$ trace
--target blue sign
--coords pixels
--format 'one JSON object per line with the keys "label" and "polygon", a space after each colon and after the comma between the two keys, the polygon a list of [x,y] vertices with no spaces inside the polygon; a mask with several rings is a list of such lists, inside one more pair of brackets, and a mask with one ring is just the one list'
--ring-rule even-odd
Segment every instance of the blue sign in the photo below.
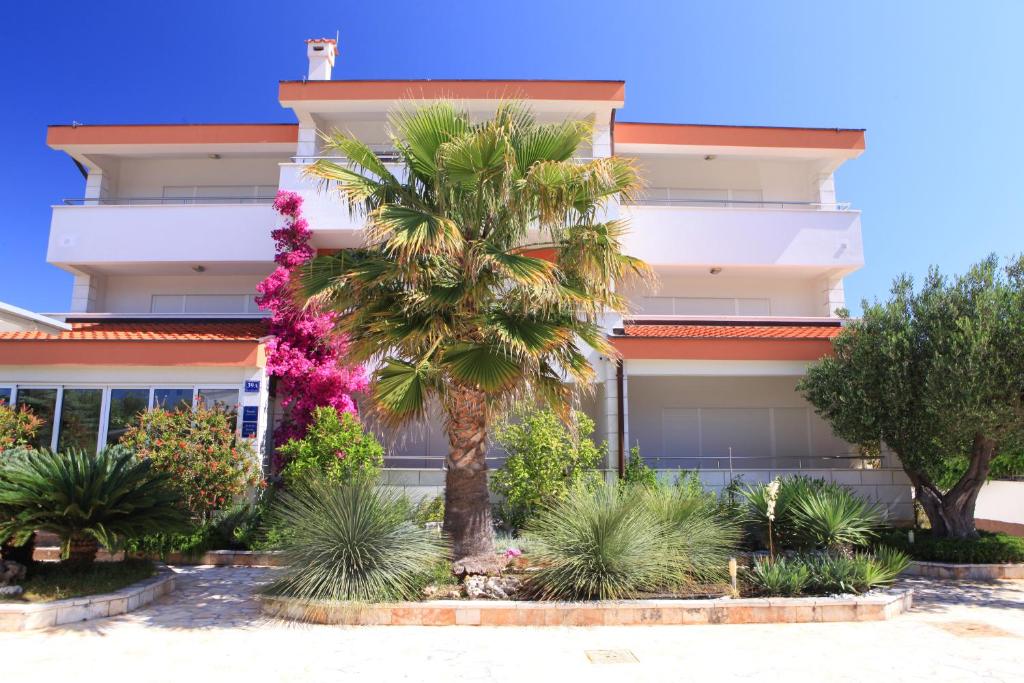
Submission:
{"label": "blue sign", "polygon": [[244,406],[242,410],[243,410],[243,421],[258,421],[258,413],[259,409],[258,406]]}
{"label": "blue sign", "polygon": [[245,380],[244,391],[247,393],[256,393],[260,391],[260,380]]}
{"label": "blue sign", "polygon": [[241,434],[242,438],[254,438],[256,435],[258,422],[243,421],[242,423]]}

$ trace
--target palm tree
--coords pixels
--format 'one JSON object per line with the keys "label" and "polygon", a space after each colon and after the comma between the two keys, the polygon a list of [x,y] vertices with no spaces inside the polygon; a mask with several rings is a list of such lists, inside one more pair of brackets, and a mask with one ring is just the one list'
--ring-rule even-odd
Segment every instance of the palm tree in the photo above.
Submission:
{"label": "palm tree", "polygon": [[[623,158],[572,159],[579,147],[590,139],[591,125],[578,121],[540,124],[521,103],[502,103],[492,119],[477,123],[451,102],[442,102],[399,111],[390,116],[390,134],[401,170],[385,165],[369,146],[341,132],[325,137],[326,153],[347,158],[347,164],[320,158],[307,171],[328,188],[336,188],[354,214],[365,217],[365,246],[314,259],[301,274],[304,301],[338,313],[338,329],[349,336],[351,361],[376,363],[370,398],[376,414],[387,427],[425,418],[433,401],[442,406],[450,449],[447,459],[444,529],[451,539],[456,573],[485,572],[494,566],[493,533],[485,457],[489,421],[497,409],[526,396],[566,412],[573,388],[589,385],[594,377],[586,346],[606,355],[615,355],[599,323],[604,312],[625,310],[625,301],[613,287],[626,276],[647,276],[647,264],[621,253],[625,223],[602,216],[609,201],[632,197],[640,186],[635,166]],[[529,250],[542,246],[553,250],[554,258],[542,258]]]}

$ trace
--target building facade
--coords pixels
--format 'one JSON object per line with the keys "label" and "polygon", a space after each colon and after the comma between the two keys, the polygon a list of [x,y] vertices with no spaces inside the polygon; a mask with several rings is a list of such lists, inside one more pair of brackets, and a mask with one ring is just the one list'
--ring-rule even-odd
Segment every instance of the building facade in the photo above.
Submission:
{"label": "building facade", "polygon": [[[72,158],[85,175],[82,195],[53,206],[47,261],[75,275],[69,310],[31,328],[0,327],[0,397],[30,405],[51,424],[43,445],[97,448],[116,440],[128,416],[144,406],[188,404],[198,399],[239,406],[238,434],[253,439],[265,455],[276,410],[263,360],[265,335],[254,299],[256,284],[273,269],[270,230],[280,222],[270,204],[278,189],[300,193],[317,249],[355,247],[361,242],[361,226],[338,198],[302,173],[321,153],[318,132],[343,130],[388,153],[387,114],[399,105],[438,99],[455,99],[476,116],[486,117],[502,99],[523,99],[541,120],[586,119],[595,131],[580,158],[620,155],[636,160],[648,187],[636,202],[608,207],[608,214],[630,220],[626,252],[648,262],[659,276],[657,289],[626,289],[633,313],[607,319],[607,331],[621,357],[593,357],[601,380],[582,402],[608,443],[608,471],[619,469],[634,446],[651,465],[667,472],[698,469],[708,486],[720,488],[738,474],[748,483],[792,472],[836,480],[888,505],[895,518],[912,516],[910,485],[889,457],[867,458],[836,437],[794,389],[807,365],[826,354],[841,325],[843,278],[863,265],[860,213],[837,199],[834,171],[866,149],[862,130],[633,123],[616,120],[626,98],[622,81],[343,81],[330,78],[338,48],[332,39],[307,42],[308,78],[279,83],[279,101],[297,122],[282,124],[51,126],[46,142]],[[382,434],[388,447],[388,480],[414,494],[429,494],[442,485],[446,441],[440,428],[426,426],[399,434]]]}

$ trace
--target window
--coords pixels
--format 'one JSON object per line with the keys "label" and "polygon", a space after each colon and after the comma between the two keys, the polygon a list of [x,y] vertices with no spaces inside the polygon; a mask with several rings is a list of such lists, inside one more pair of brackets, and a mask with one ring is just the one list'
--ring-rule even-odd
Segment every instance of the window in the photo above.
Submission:
{"label": "window", "polygon": [[98,388],[64,388],[63,393],[58,444],[57,450],[62,451],[70,449],[86,451],[91,454],[96,454],[99,432],[103,390]]}
{"label": "window", "polygon": [[11,400],[12,393],[12,389],[9,387],[0,387],[0,403],[6,404],[10,404]]}
{"label": "window", "polygon": [[26,406],[44,422],[37,432],[36,437],[32,445],[37,448],[52,448],[53,427],[56,410],[58,390],[54,388],[19,388],[17,395],[17,405]]}
{"label": "window", "polygon": [[154,390],[153,403],[153,408],[162,408],[173,411],[178,410],[190,410],[192,405],[193,391],[191,388],[158,388]]}
{"label": "window", "polygon": [[230,414],[229,423],[230,427],[234,432],[237,422],[237,408],[239,401],[239,394],[237,389],[208,388],[199,388],[197,394],[198,401],[201,401],[205,407],[221,409]]}
{"label": "window", "polygon": [[770,315],[770,303],[768,298],[735,298],[725,297],[719,298],[703,297],[645,297],[642,304],[642,313],[649,315],[692,315],[725,316],[739,315],[744,316],[759,316]]}
{"label": "window", "polygon": [[117,443],[134,421],[138,414],[147,410],[149,403],[149,388],[131,388],[119,389],[115,388],[110,390],[110,400],[108,413],[106,442],[108,445]]}
{"label": "window", "polygon": [[153,295],[151,299],[151,312],[158,313],[255,313],[260,310],[255,301],[255,294],[246,293],[242,294],[161,294]]}
{"label": "window", "polygon": [[276,185],[199,186],[164,186],[163,191],[164,203],[201,204],[243,204],[267,202],[272,201],[278,189]]}

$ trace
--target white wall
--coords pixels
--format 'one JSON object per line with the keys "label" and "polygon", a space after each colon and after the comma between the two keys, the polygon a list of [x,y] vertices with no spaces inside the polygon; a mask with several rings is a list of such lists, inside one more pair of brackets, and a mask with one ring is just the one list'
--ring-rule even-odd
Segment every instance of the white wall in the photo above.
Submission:
{"label": "white wall", "polygon": [[[152,296],[162,294],[254,294],[256,286],[261,280],[261,276],[249,275],[219,276],[205,273],[185,276],[107,276],[104,296],[97,310],[108,312],[125,313],[137,313],[150,312]],[[268,264],[267,269],[268,274],[272,269],[272,264]]]}
{"label": "white wall", "polygon": [[990,481],[985,484],[980,493],[976,504],[975,517],[979,519],[998,521],[1013,524],[1024,525],[1024,481]]}
{"label": "white wall", "polygon": [[768,299],[770,316],[824,316],[828,280],[816,277],[785,276],[758,277],[732,272],[725,272],[715,275],[704,273],[697,275],[683,274],[666,269],[658,272],[658,281],[655,290],[633,286],[622,290],[629,300],[633,314],[667,314],[663,301],[646,301],[650,297],[717,298],[724,299],[745,298]]}
{"label": "white wall", "polygon": [[731,159],[719,157],[707,162],[702,156],[645,155],[636,157],[641,176],[649,188],[682,188],[694,190],[761,190],[763,200],[790,201],[818,201],[817,171],[809,164],[803,162],[763,159]]}
{"label": "white wall", "polygon": [[107,196],[128,197],[161,197],[165,186],[211,185],[218,186],[277,185],[279,173],[278,162],[287,161],[287,157],[268,157],[226,158],[219,159],[187,158],[125,158],[117,161],[116,185],[106,189]]}

